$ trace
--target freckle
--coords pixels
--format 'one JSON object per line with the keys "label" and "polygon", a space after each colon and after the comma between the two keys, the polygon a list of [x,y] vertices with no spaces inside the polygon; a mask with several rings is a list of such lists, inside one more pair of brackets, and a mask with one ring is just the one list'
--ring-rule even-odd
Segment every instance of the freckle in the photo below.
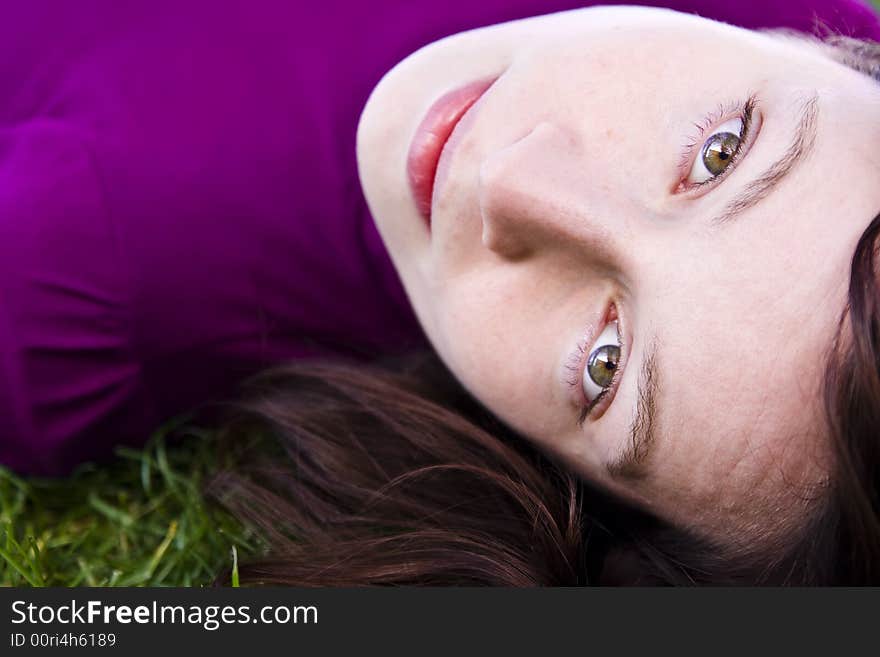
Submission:
{"label": "freckle", "polygon": [[610,128],[606,129],[605,134],[607,138],[612,139],[614,136],[614,132],[613,128]]}

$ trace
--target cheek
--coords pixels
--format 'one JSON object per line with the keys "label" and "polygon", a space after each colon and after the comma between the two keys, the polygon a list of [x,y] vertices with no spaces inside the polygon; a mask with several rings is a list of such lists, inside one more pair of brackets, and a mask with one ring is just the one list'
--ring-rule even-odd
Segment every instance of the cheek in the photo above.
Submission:
{"label": "cheek", "polygon": [[443,306],[443,312],[438,314],[438,333],[441,337],[435,343],[438,353],[453,373],[475,398],[508,425],[527,436],[544,436],[546,443],[563,428],[565,413],[570,411],[563,398],[557,371],[559,336],[553,332],[554,322],[540,322],[530,317],[530,303],[520,295],[516,297],[485,293],[486,286],[458,290]]}

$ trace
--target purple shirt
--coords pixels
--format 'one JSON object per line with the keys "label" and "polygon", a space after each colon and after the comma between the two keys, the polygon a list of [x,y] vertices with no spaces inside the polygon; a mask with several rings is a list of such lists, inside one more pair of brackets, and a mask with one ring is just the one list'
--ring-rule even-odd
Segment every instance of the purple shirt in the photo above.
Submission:
{"label": "purple shirt", "polygon": [[[356,172],[355,135],[358,116],[372,88],[395,63],[425,44],[461,30],[595,3],[554,0],[486,0],[331,2],[180,0],[30,0],[5,4],[0,14],[0,317],[0,462],[23,472],[59,475],[80,461],[106,456],[117,443],[142,443],[161,422],[201,402],[232,394],[242,377],[285,359],[340,353],[369,358],[426,343],[367,210]],[[868,8],[855,0],[650,1],[749,27],[787,26],[809,31],[820,24],[850,35],[880,39],[879,23]]]}

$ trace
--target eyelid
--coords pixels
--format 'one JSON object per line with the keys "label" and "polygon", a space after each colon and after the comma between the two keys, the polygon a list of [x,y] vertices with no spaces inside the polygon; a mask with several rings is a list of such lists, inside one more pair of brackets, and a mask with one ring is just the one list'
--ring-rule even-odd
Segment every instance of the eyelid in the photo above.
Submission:
{"label": "eyelid", "polygon": [[[751,149],[760,131],[762,120],[758,107],[758,100],[756,94],[752,94],[744,101],[720,106],[701,123],[694,124],[698,132],[685,144],[683,153],[678,166],[678,180],[673,190],[673,194],[688,194],[692,197],[705,193],[723,180],[736,169],[740,161]],[[733,158],[722,173],[698,183],[688,183],[687,179],[695,161],[709,137],[716,133],[718,128],[733,119],[742,118],[743,128],[740,143]]]}
{"label": "eyelid", "polygon": [[[565,366],[573,374],[567,381],[575,392],[581,411],[577,425],[581,428],[588,417],[595,421],[605,412],[612,402],[618,388],[626,366],[627,355],[629,351],[625,320],[621,316],[616,303],[611,303],[607,314],[596,333],[586,337],[578,343],[573,360]],[[600,335],[612,321],[617,323],[620,349],[619,364],[614,373],[609,386],[593,399],[588,399],[583,388],[583,378],[586,374],[585,370],[590,355]]]}

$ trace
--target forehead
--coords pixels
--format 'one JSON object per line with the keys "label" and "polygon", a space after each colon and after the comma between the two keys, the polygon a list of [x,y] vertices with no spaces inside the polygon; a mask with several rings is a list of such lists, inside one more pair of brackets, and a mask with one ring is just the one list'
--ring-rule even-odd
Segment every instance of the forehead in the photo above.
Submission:
{"label": "forehead", "polygon": [[735,224],[693,240],[688,266],[671,272],[666,282],[646,298],[644,312],[654,319],[663,387],[658,404],[658,439],[650,467],[651,481],[636,485],[664,489],[664,509],[685,515],[711,501],[719,510],[716,519],[723,525],[721,509],[762,508],[779,502],[781,496],[802,494],[799,484],[808,485],[823,476],[825,447],[821,395],[825,361],[839,318],[845,306],[850,262],[857,239],[880,208],[879,166],[872,153],[880,138],[874,119],[878,92],[873,82],[840,68],[836,80],[830,71],[820,71],[813,79],[805,72],[800,81],[819,95],[820,117],[814,154],[761,204],[747,211]]}

